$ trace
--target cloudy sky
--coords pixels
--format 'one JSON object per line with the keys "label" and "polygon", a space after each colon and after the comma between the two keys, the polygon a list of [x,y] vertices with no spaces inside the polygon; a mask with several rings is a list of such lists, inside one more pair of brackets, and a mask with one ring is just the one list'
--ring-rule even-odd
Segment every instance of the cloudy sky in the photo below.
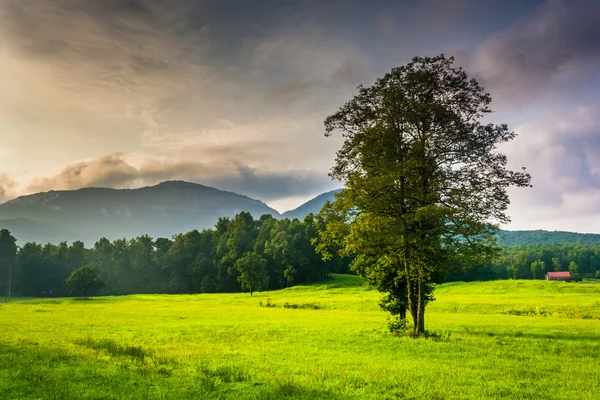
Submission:
{"label": "cloudy sky", "polygon": [[594,0],[369,0],[0,0],[0,202],[24,193],[89,186],[136,187],[171,179],[184,179],[242,193],[264,201],[283,212],[316,194],[341,186],[326,176],[341,139],[324,137],[323,119],[352,96],[358,84],[371,84],[375,78],[418,55],[452,54],[492,95],[496,122],[507,122],[520,136],[504,148],[512,168],[526,166],[533,176],[533,188],[514,190],[512,196],[510,229],[555,229],[600,233],[600,29],[600,1]]}

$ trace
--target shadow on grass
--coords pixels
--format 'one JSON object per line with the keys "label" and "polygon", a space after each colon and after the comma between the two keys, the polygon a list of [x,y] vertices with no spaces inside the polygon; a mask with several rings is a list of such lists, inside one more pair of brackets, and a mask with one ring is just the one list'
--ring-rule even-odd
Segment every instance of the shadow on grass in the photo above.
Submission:
{"label": "shadow on grass", "polygon": [[[71,354],[64,350],[43,348],[34,344],[22,343],[18,345],[0,343],[0,399],[60,399],[64,400],[77,399],[156,399],[156,375],[121,367],[115,368],[105,362]],[[179,393],[179,387],[172,387],[173,393]],[[187,393],[182,393],[184,398]]]}
{"label": "shadow on grass", "polygon": [[[115,365],[109,362],[88,357],[84,355],[69,354],[66,350],[45,348],[33,343],[8,344],[0,342],[0,399],[14,399],[29,398],[69,400],[73,399],[141,399],[145,400],[162,399],[221,399],[225,398],[270,400],[283,399],[323,399],[342,400],[341,396],[332,390],[315,387],[307,387],[288,379],[275,382],[254,382],[245,370],[236,366],[227,366],[205,367],[194,371],[184,368],[177,374],[165,376],[157,369],[138,364]],[[129,356],[137,354],[137,350],[112,344],[107,341],[88,342],[90,346],[99,347],[104,351]],[[344,396],[344,400],[348,400],[353,397]]]}
{"label": "shadow on grass", "polygon": [[153,352],[144,349],[140,346],[124,345],[118,343],[113,340],[107,339],[96,340],[89,338],[77,341],[75,343],[84,347],[99,351],[103,351],[112,356],[119,357],[129,357],[143,363],[146,357],[153,355]]}
{"label": "shadow on grass", "polygon": [[582,341],[592,341],[600,343],[600,335],[586,333],[582,334],[578,333],[554,332],[546,333],[524,332],[520,330],[496,332],[488,331],[472,331],[466,328],[463,332],[470,335],[503,338],[523,338],[535,340],[543,339],[548,340]]}

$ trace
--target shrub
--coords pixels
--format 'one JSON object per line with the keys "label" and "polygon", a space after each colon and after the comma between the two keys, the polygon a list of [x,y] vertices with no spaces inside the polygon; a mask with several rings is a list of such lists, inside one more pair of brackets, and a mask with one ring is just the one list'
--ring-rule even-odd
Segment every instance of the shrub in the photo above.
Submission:
{"label": "shrub", "polygon": [[266,308],[276,307],[276,304],[272,303],[270,298],[267,298],[264,304],[261,299],[260,304],[259,302],[260,307],[268,307]]}
{"label": "shrub", "polygon": [[388,321],[387,325],[390,332],[393,336],[406,336],[409,331],[408,327],[408,323],[406,319],[405,319],[388,318]]}
{"label": "shrub", "polygon": [[317,310],[321,308],[320,306],[314,303],[295,304],[286,302],[283,307],[285,308],[298,309],[310,309]]}

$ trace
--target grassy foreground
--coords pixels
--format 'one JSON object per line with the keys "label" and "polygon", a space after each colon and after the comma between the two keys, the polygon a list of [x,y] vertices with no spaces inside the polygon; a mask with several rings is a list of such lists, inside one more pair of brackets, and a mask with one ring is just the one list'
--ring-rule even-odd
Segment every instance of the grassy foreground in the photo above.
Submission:
{"label": "grassy foreground", "polygon": [[[426,328],[442,333],[442,340],[394,338],[386,330],[386,314],[378,309],[379,294],[364,287],[359,278],[339,275],[325,284],[255,294],[179,295],[139,295],[119,297],[97,297],[92,300],[52,299],[23,300],[0,305],[0,399],[270,399],[295,398],[320,399],[600,399],[600,284],[533,281],[506,281],[444,284],[436,290],[437,301],[427,309]],[[260,307],[269,299],[276,307]]]}

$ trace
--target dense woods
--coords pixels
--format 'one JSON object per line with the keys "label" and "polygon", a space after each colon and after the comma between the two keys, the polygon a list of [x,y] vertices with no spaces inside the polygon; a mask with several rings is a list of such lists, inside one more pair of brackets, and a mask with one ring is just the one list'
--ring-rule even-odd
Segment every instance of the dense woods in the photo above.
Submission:
{"label": "dense woods", "polygon": [[[8,286],[8,275],[12,276],[12,294],[26,296],[66,296],[71,293],[66,281],[73,271],[83,266],[96,268],[106,285],[99,290],[104,294],[155,293],[204,293],[241,291],[245,284],[240,283],[239,260],[251,253],[266,262],[266,284],[259,288],[275,289],[322,280],[331,272],[349,272],[349,260],[336,257],[323,261],[310,242],[316,237],[316,231],[323,222],[319,216],[309,215],[304,221],[284,219],[278,221],[267,214],[256,221],[247,213],[241,213],[233,219],[222,218],[214,229],[188,232],[171,238],[152,238],[148,236],[110,241],[100,238],[92,248],[85,248],[82,242],[47,244],[27,243],[20,247],[16,246],[14,239],[7,230],[0,231],[0,280],[4,292]],[[582,277],[598,277],[600,273],[600,245],[556,244],[552,245],[525,245],[503,246],[499,258],[476,265],[455,265],[446,277],[446,281],[467,281],[509,279],[543,279],[545,272],[558,270],[575,272]]]}
{"label": "dense woods", "polygon": [[540,245],[525,245],[503,246],[500,256],[495,259],[486,261],[478,265],[472,265],[469,269],[459,265],[448,275],[447,280],[454,281],[464,281],[510,279],[544,279],[546,272],[557,271],[570,271],[575,278],[600,278],[600,246],[596,245],[568,244],[544,244]]}
{"label": "dense woods", "polygon": [[[195,230],[169,238],[152,238],[146,235],[130,239],[109,240],[102,238],[91,248],[86,248],[82,242],[51,244],[26,243],[17,250],[14,240],[8,231],[2,230],[0,249],[3,253],[1,259],[8,261],[13,253],[12,272],[2,263],[0,274],[4,289],[8,286],[8,276],[12,275],[12,293],[24,296],[66,296],[70,292],[65,280],[79,267],[88,266],[96,269],[104,282],[102,294],[156,293],[202,293],[247,291],[261,289],[278,289],[301,283],[308,283],[324,279],[332,272],[347,272],[347,264],[338,258],[323,261],[310,242],[315,237],[318,224],[312,214],[306,217],[304,221],[284,219],[278,220],[267,214],[256,220],[247,212],[241,212],[233,218],[220,218],[214,229],[199,231]],[[258,287],[253,279],[260,276]]]}

